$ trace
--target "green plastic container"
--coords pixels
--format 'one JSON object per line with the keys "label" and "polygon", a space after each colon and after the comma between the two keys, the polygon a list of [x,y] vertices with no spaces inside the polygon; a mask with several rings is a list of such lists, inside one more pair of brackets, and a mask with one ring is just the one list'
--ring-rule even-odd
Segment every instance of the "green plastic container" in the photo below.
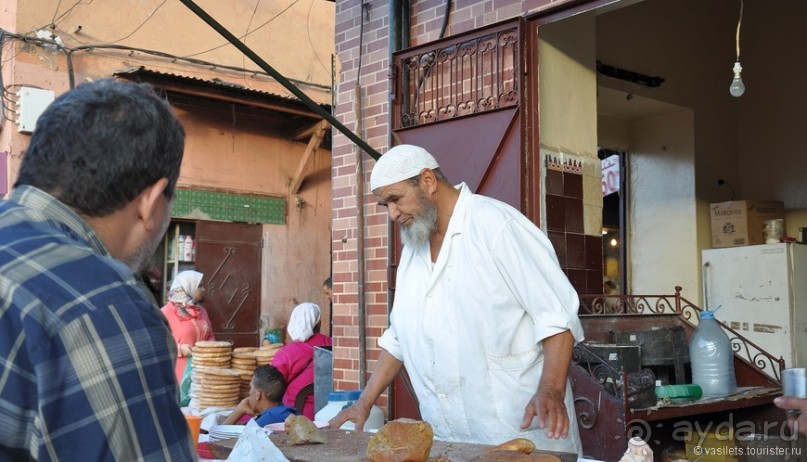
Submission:
{"label": "green plastic container", "polygon": [[702,388],[696,384],[682,384],[678,385],[658,385],[655,387],[655,391],[657,398],[661,399],[665,398],[676,399],[688,398],[686,399],[700,399],[703,395]]}

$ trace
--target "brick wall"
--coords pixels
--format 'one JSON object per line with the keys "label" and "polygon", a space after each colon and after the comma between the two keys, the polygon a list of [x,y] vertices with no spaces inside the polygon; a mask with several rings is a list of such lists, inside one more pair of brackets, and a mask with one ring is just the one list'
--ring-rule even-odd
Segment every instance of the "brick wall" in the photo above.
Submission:
{"label": "brick wall", "polygon": [[[334,113],[339,120],[352,130],[357,131],[356,100],[356,82],[361,52],[361,114],[362,130],[358,134],[380,153],[389,147],[390,131],[389,100],[389,47],[388,42],[389,12],[388,1],[368,0],[363,12],[361,0],[336,0],[336,51],[339,68]],[[333,148],[333,226],[332,230],[334,314],[333,323],[334,351],[334,390],[359,389],[357,275],[359,266],[356,260],[357,248],[356,215],[357,209],[356,148],[343,134],[334,131]],[[387,215],[376,205],[376,200],[369,191],[365,191],[365,258],[366,264],[365,293],[367,349],[367,378],[372,371],[379,352],[377,340],[387,325]],[[454,0],[452,4],[446,36],[454,35],[561,3],[568,0]],[[445,0],[412,0],[411,46],[430,42],[438,38],[445,11]],[[365,155],[364,166],[366,183],[374,161]],[[364,18],[361,50],[359,50],[361,22]],[[377,403],[386,406],[386,396]]]}

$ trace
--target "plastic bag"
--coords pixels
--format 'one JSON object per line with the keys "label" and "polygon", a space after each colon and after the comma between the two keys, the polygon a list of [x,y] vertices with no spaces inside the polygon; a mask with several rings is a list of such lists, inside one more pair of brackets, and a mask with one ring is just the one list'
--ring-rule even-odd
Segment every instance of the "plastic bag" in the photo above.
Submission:
{"label": "plastic bag", "polygon": [[191,382],[192,361],[192,357],[188,357],[182,379],[180,382],[180,407],[188,406],[191,398],[190,394]]}

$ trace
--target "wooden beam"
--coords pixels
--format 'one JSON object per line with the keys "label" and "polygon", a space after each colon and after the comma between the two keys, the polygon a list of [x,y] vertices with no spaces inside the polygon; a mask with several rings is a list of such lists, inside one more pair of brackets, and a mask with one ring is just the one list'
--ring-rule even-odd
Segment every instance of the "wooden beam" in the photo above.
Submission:
{"label": "wooden beam", "polygon": [[316,134],[316,132],[320,129],[321,121],[319,121],[309,126],[300,129],[291,136],[292,140],[297,141],[304,139]]}
{"label": "wooden beam", "polygon": [[325,134],[330,127],[330,123],[326,120],[322,120],[316,126],[298,166],[297,170],[293,178],[292,185],[290,191],[290,195],[297,194],[304,178],[304,174],[314,155],[321,144]]}

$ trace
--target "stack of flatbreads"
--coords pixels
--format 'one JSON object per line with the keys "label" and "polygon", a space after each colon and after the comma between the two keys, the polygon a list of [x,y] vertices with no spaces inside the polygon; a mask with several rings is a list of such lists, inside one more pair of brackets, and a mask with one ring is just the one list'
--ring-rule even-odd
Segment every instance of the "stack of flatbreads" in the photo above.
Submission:
{"label": "stack of flatbreads", "polygon": [[260,347],[259,349],[254,352],[257,365],[259,366],[264,365],[271,365],[276,352],[284,345],[280,343],[276,344],[272,344]]}
{"label": "stack of flatbreads", "polygon": [[254,352],[258,349],[255,347],[242,347],[240,348],[236,348],[233,353],[231,363],[233,369],[241,371],[240,394],[240,398],[246,398],[249,394],[251,381],[256,367],[257,367],[256,358]]}
{"label": "stack of flatbreads", "polygon": [[232,354],[232,343],[225,341],[198,341],[192,349],[192,366],[214,367],[229,368]]}
{"label": "stack of flatbreads", "polygon": [[235,407],[241,401],[240,394],[241,371],[234,369],[193,365],[190,392],[191,399],[188,406],[198,411],[202,411],[209,407]]}

